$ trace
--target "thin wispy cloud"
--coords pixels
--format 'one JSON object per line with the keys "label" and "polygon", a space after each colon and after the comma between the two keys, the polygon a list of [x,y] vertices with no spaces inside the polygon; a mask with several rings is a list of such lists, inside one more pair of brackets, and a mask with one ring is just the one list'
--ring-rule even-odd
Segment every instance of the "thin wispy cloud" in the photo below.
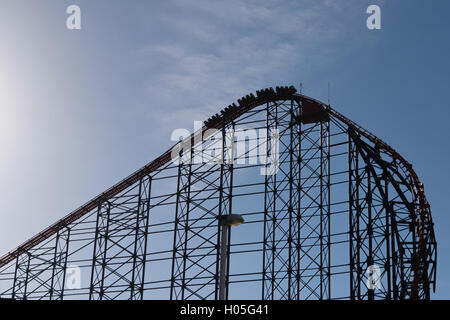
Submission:
{"label": "thin wispy cloud", "polygon": [[[336,1],[297,0],[293,1],[208,1],[204,0],[174,1],[128,1],[79,1],[83,19],[81,32],[66,30],[66,4],[47,0],[34,3],[16,0],[0,4],[2,13],[7,13],[7,19],[0,20],[0,34],[5,44],[1,49],[3,67],[1,74],[7,93],[0,96],[3,121],[8,126],[0,128],[8,147],[1,169],[3,203],[2,214],[10,219],[1,233],[1,250],[5,251],[58,219],[72,209],[102,191],[140,166],[152,160],[172,145],[171,134],[174,129],[182,127],[192,130],[193,120],[204,120],[241,96],[266,86],[297,84],[300,80],[308,82],[311,74],[317,74],[340,61],[345,54],[360,46],[359,31],[365,27],[365,4],[358,0]],[[23,233],[13,235],[9,231],[25,224]],[[21,201],[23,193],[30,196],[27,202]],[[33,159],[33,166],[28,166],[28,159]]]}
{"label": "thin wispy cloud", "polygon": [[238,97],[265,85],[286,84],[297,76],[292,73],[300,71],[306,76],[312,66],[332,64],[352,48],[358,46],[358,30],[349,30],[348,26],[349,20],[365,18],[353,1],[340,2],[332,1],[319,2],[315,1],[226,1],[201,1],[170,2],[168,12],[157,18],[160,23],[169,24],[174,32],[181,36],[182,40],[174,42],[169,34],[164,41],[154,44],[145,45],[137,55],[138,63],[146,62],[151,70],[146,80],[149,95],[154,103],[163,106],[170,106],[171,114],[164,116],[164,125],[182,123],[187,119],[203,119]]}

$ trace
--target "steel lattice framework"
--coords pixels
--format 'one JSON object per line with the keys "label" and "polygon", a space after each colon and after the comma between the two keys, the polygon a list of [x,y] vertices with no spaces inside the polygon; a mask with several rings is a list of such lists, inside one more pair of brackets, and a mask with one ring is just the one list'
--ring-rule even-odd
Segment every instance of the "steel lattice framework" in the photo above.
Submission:
{"label": "steel lattice framework", "polygon": [[[294,87],[279,87],[261,90],[240,99],[205,122],[203,128],[136,172],[71,213],[0,259],[0,297],[19,299],[218,299],[220,246],[221,235],[218,218],[235,212],[245,217],[245,224],[228,232],[226,294],[228,299],[430,299],[430,287],[435,287],[436,244],[430,210],[422,185],[410,164],[391,147],[326,104],[297,93]],[[193,159],[201,152],[211,150],[209,163],[172,161],[174,149],[179,158]],[[277,174],[260,174],[269,167],[269,159],[278,149]],[[80,286],[68,284],[69,272],[75,266],[80,270]],[[234,145],[239,138],[246,141],[244,152],[236,152]],[[257,129],[264,138],[251,136],[249,129]],[[377,287],[371,285],[375,271],[379,273]],[[192,145],[187,152],[182,150],[183,143]],[[269,137],[277,130],[277,143]],[[256,154],[256,150],[266,150],[266,154]]]}

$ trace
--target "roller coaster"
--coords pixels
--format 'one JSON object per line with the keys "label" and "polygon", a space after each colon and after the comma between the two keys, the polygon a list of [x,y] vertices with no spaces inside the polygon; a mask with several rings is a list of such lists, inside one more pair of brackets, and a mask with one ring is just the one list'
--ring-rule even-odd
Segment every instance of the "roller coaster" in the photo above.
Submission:
{"label": "roller coaster", "polygon": [[[326,104],[300,93],[292,86],[263,89],[243,97],[203,123],[203,127],[188,138],[190,150],[178,151],[177,157],[194,157],[199,143],[206,149],[219,147],[214,155],[220,161],[231,155],[231,160],[208,163],[173,161],[174,147],[0,258],[0,297],[16,299],[133,299],[240,299],[285,300],[330,299],[371,300],[430,299],[430,293],[436,286],[436,244],[430,208],[421,183],[411,164],[389,145]],[[259,171],[268,167],[268,163],[240,163],[234,148],[236,130],[266,130],[266,139],[247,138],[245,156],[252,157],[252,148],[265,146],[268,151],[278,149],[277,173],[262,175]],[[241,226],[225,228],[221,221],[233,215],[242,216]],[[79,271],[79,283],[75,286],[67,282],[74,267]],[[269,137],[271,130],[278,130],[277,147]]]}

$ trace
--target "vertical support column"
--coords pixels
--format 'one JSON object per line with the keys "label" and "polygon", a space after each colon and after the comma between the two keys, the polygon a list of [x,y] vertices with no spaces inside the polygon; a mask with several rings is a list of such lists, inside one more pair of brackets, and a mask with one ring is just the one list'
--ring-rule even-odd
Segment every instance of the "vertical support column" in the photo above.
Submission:
{"label": "vertical support column", "polygon": [[94,300],[113,299],[142,299],[146,256],[146,247],[148,232],[148,221],[151,179],[147,176],[142,176],[139,181],[120,194],[102,201],[98,204],[93,251],[89,298]]}
{"label": "vertical support column", "polygon": [[49,292],[50,296],[50,300],[63,300],[65,284],[65,280],[67,265],[69,245],[70,235],[70,228],[66,227],[65,228],[58,230],[56,235],[54,255],[50,289]]}
{"label": "vertical support column", "polygon": [[360,194],[360,187],[362,182],[362,178],[360,174],[359,160],[359,156],[356,144],[354,145],[355,169],[355,196],[354,198],[356,226],[356,232],[354,235],[356,238],[356,261],[355,265],[356,271],[356,281],[357,299],[361,301],[361,286],[363,270],[362,271],[361,259],[362,239],[361,234],[360,221],[362,214],[362,208]]}
{"label": "vertical support column", "polygon": [[[420,206],[419,201],[416,197],[412,187],[410,188],[411,196],[411,206],[414,213],[411,218],[412,220],[410,228],[412,244],[412,247],[408,246],[408,251],[410,255],[411,270],[409,272],[412,274],[408,277],[413,280],[408,280],[408,287],[409,295],[411,299],[416,300],[419,298],[419,293],[421,290],[422,285],[420,282],[424,281],[422,273],[422,268],[419,264],[418,252],[419,248],[423,246],[420,235],[423,231],[423,222],[420,217]],[[410,179],[410,185],[413,185],[412,179]]]}
{"label": "vertical support column", "polygon": [[347,151],[348,159],[348,193],[349,227],[349,280],[350,296],[350,300],[355,300],[355,281],[354,277],[355,269],[355,262],[356,264],[354,245],[355,223],[353,210],[354,208],[354,181],[353,183],[354,175],[353,169],[354,159],[353,145],[349,133],[347,136],[348,147]]}
{"label": "vertical support column", "polygon": [[293,226],[294,228],[293,219],[293,207],[294,185],[293,169],[294,165],[293,163],[294,153],[293,143],[294,137],[294,124],[295,119],[293,107],[293,102],[291,99],[290,117],[289,144],[289,205],[288,212],[289,216],[288,237],[288,254],[289,258],[288,263],[288,300],[292,300],[293,279],[292,280],[293,270],[293,266],[291,257],[293,256]]}
{"label": "vertical support column", "polygon": [[296,138],[291,142],[295,143],[296,161],[294,158],[292,162],[296,162],[297,174],[292,176],[295,181],[296,179],[296,188],[297,198],[293,202],[295,210],[295,223],[296,227],[295,238],[296,239],[295,246],[295,252],[296,256],[294,259],[296,267],[296,282],[295,299],[300,301],[301,295],[301,248],[301,239],[302,201],[302,159],[301,155],[302,143],[302,126],[300,117],[301,113],[301,106],[302,105],[298,104],[295,111],[296,127]]}
{"label": "vertical support column", "polygon": [[350,254],[350,282],[351,280],[350,288],[351,292],[350,295],[352,300],[354,299],[361,300],[361,286],[362,272],[360,253],[361,248],[360,219],[362,209],[360,203],[360,198],[359,193],[361,181],[359,163],[359,156],[356,145],[349,133],[348,139],[349,147],[348,151],[349,179],[349,232]]}
{"label": "vertical support column", "polygon": [[[215,197],[219,198],[220,190],[220,168],[214,160],[212,167],[210,160],[198,156],[202,151],[204,144],[201,130],[198,130],[193,138],[194,145],[184,142],[186,153],[181,153],[177,156],[182,160],[178,164],[177,187],[175,206],[175,215],[170,294],[171,299],[206,299],[215,297],[217,288],[217,254],[218,224],[217,217],[218,205]],[[230,211],[230,194],[227,201],[228,211]],[[204,285],[198,285],[198,279],[204,281]],[[209,197],[205,196],[206,190],[211,193]],[[224,191],[226,185],[222,185]],[[202,148],[198,147],[202,144]]]}
{"label": "vertical support column", "polygon": [[151,193],[152,177],[146,176],[140,179],[139,188],[138,206],[136,215],[135,232],[133,255],[133,262],[130,288],[131,286],[130,296],[130,300],[142,300],[144,295],[145,270],[146,262],[146,256],[148,236],[148,229],[150,205]]}
{"label": "vertical support column", "polygon": [[327,163],[327,177],[326,181],[327,187],[327,213],[326,211],[327,217],[326,216],[327,223],[327,254],[328,258],[327,265],[327,271],[328,287],[327,298],[331,300],[331,282],[332,284],[331,275],[331,142],[330,125],[330,121],[328,118],[327,123],[326,133],[327,147],[326,155]]}
{"label": "vertical support column", "polygon": [[288,265],[288,300],[298,300],[300,296],[300,221],[300,148],[301,141],[300,136],[300,106],[291,99],[290,112],[289,145],[289,206],[288,210],[289,216],[289,233],[288,238],[289,250],[288,254],[289,258]]}
{"label": "vertical support column", "polygon": [[107,254],[109,235],[110,214],[111,206],[110,201],[99,203],[97,213],[96,229],[95,234],[94,246],[92,264],[89,300],[102,300],[104,296],[104,291],[105,270],[107,266]]}
{"label": "vertical support column", "polygon": [[18,255],[16,259],[15,269],[12,294],[12,299],[26,299],[27,295],[27,291],[29,276],[31,255],[25,251]]}
{"label": "vertical support column", "polygon": [[189,159],[189,163],[185,164],[182,160],[183,154],[180,153],[180,162],[178,168],[177,190],[176,199],[175,221],[172,265],[171,288],[170,299],[172,300],[185,299],[186,279],[186,265],[189,258],[187,252],[189,236],[189,221],[190,205],[191,201],[190,197],[191,187],[192,165],[193,152],[192,147],[188,155]]}
{"label": "vertical support column", "polygon": [[[357,215],[353,218],[353,225],[350,229],[357,231],[349,236],[353,237],[353,244],[357,243],[352,252],[354,269],[353,270],[356,274],[356,281],[352,290],[356,290],[355,295],[358,300],[366,298],[371,301],[375,298],[374,289],[367,285],[371,279],[374,268],[373,227],[372,211],[376,209],[373,208],[372,193],[376,191],[372,184],[376,184],[376,176],[375,169],[370,167],[373,165],[363,151],[363,143],[353,131],[351,134],[353,140],[352,142],[354,147],[353,151],[354,155],[353,169],[355,173],[354,177],[353,210]],[[363,168],[359,166],[359,160],[360,156],[364,164]]]}
{"label": "vertical support column", "polygon": [[[330,252],[331,248],[330,235],[330,195],[329,191],[330,187],[329,162],[330,158],[329,133],[329,119],[325,116],[319,116],[313,119],[303,116],[302,121],[300,159],[301,176],[299,189],[300,193],[301,208],[299,208],[299,225],[301,236],[299,245],[300,251],[301,268],[299,273],[301,286],[300,299],[328,299],[330,295]],[[308,113],[308,111],[302,111],[302,115]]]}
{"label": "vertical support column", "polygon": [[285,299],[299,299],[300,293],[300,227],[300,209],[299,205],[300,199],[300,146],[299,105],[294,99],[282,102],[267,103],[266,132],[266,167],[277,168],[277,172],[266,172],[265,181],[264,216],[263,265],[263,272],[262,299],[276,300]]}
{"label": "vertical support column", "polygon": [[[366,269],[364,270],[369,270],[370,267],[374,265],[373,248],[373,231],[372,208],[372,195],[371,176],[371,172],[369,168],[367,163],[365,168],[367,180],[367,189],[365,197],[367,208],[367,222],[366,227],[367,233],[368,251],[368,255],[366,261]],[[368,300],[374,300],[374,288],[367,288],[368,292]]]}
{"label": "vertical support column", "polygon": [[324,288],[326,284],[324,277],[324,260],[325,256],[324,247],[324,243],[323,239],[324,235],[324,212],[323,214],[324,208],[324,196],[323,192],[324,186],[324,181],[323,177],[324,173],[324,169],[323,162],[324,164],[323,149],[323,125],[321,121],[320,126],[320,144],[319,148],[320,156],[319,182],[319,213],[320,211],[319,236],[320,250],[319,259],[320,285],[320,299],[322,300],[324,297]]}
{"label": "vertical support column", "polygon": [[387,177],[386,168],[383,172],[384,188],[384,192],[385,196],[383,200],[385,202],[383,203],[385,210],[385,228],[384,232],[386,256],[386,262],[384,266],[386,272],[387,278],[387,288],[386,299],[390,300],[393,298],[392,293],[392,284],[396,282],[391,281],[393,278],[391,270],[391,243],[390,238],[391,226],[390,215],[389,192],[389,181]]}
{"label": "vertical support column", "polygon": [[[229,275],[230,251],[230,240],[231,232],[230,228],[224,229],[226,227],[220,225],[219,221],[223,215],[232,214],[233,179],[234,147],[234,141],[235,137],[234,133],[235,127],[233,121],[231,125],[228,129],[224,127],[222,129],[222,140],[221,153],[219,194],[217,235],[216,256],[216,266],[215,289],[215,300],[219,299],[219,281],[221,280],[219,276],[220,270],[222,263],[225,263],[226,274],[225,285],[224,283],[225,291],[224,295],[227,300],[228,299]],[[220,261],[221,252],[225,248],[221,248],[222,238],[226,238],[226,261]]]}
{"label": "vertical support column", "polygon": [[[265,180],[264,218],[263,260],[263,269],[262,300],[273,300],[275,296],[275,276],[275,262],[277,254],[276,241],[277,210],[276,212],[277,176],[275,175],[267,175],[266,173]],[[267,103],[266,108],[266,165],[265,163],[266,171],[270,164],[268,163],[270,158],[272,145],[270,137],[271,129],[278,129],[278,106],[275,102],[274,104]]]}
{"label": "vertical support column", "polygon": [[[399,259],[396,246],[396,223],[395,218],[393,214],[391,214],[390,217],[390,237],[391,241],[392,263],[392,279],[393,299],[396,300],[399,298],[399,289],[397,281],[397,273],[399,266],[398,267],[399,262],[398,259]],[[389,212],[393,212],[393,204],[390,200],[388,204],[391,211]]]}
{"label": "vertical support column", "polygon": [[320,173],[319,177],[320,181],[320,201],[319,205],[320,217],[320,231],[319,235],[320,249],[320,299],[329,299],[331,295],[330,279],[331,277],[330,254],[331,247],[330,230],[330,159],[330,136],[329,120],[320,122]]}

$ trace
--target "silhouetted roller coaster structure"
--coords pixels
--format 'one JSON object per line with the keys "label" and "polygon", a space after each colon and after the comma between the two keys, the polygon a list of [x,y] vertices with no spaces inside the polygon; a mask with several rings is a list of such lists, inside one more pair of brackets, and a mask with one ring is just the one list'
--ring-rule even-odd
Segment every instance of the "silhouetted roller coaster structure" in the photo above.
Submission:
{"label": "silhouetted roller coaster structure", "polygon": [[[189,152],[179,150],[178,157],[194,157],[199,144],[205,149],[220,145],[216,163],[174,162],[171,149],[10,252],[0,258],[0,297],[18,299],[219,299],[221,252],[227,256],[224,293],[226,299],[429,299],[436,282],[436,244],[429,204],[426,199],[423,186],[410,164],[390,146],[326,104],[296,92],[295,87],[278,87],[261,90],[244,97],[204,122],[203,128],[183,142],[192,142]],[[278,134],[278,171],[271,175],[262,175],[260,169],[267,168],[268,163],[242,163],[234,150],[235,132],[250,129],[266,132],[265,139],[246,138],[245,157],[254,157],[253,149],[266,145],[267,155],[276,148],[268,133],[276,128]],[[226,238],[221,231],[221,218],[231,214],[240,215],[246,221],[240,226],[227,229]],[[79,285],[70,285],[68,271],[78,267],[80,279]],[[231,154],[233,161],[222,161]]]}

